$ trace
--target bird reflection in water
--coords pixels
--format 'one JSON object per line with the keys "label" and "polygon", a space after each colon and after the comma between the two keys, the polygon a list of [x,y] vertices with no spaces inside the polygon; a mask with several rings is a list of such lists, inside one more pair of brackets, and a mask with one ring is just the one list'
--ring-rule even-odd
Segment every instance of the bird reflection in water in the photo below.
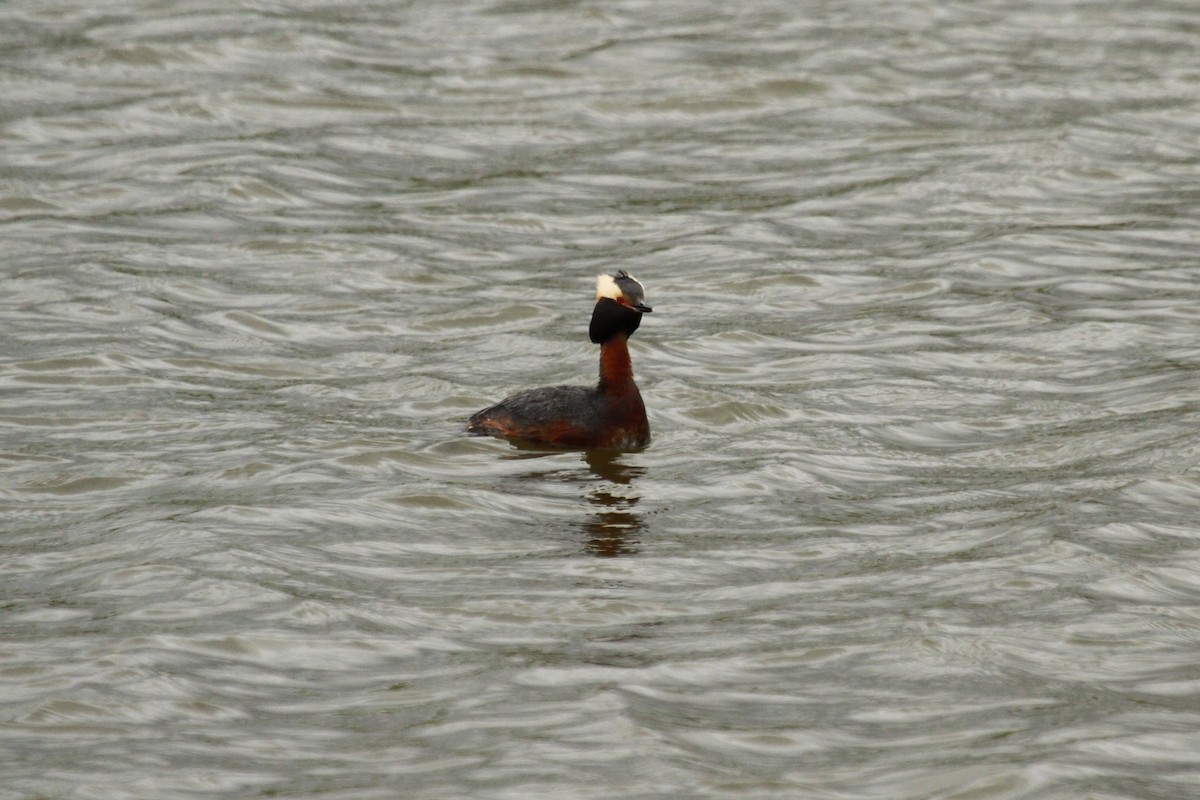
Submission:
{"label": "bird reflection in water", "polygon": [[605,482],[590,491],[586,497],[596,508],[581,526],[587,538],[583,546],[586,551],[598,557],[616,557],[637,552],[637,545],[640,541],[643,524],[641,516],[634,510],[641,497],[629,491],[613,491],[614,487],[629,487],[635,479],[644,475],[646,469],[621,463],[622,453],[615,451],[589,451],[584,454],[584,459],[593,474]]}
{"label": "bird reflection in water", "polygon": [[[524,480],[539,481],[549,478],[560,480],[565,483],[597,484],[586,493],[585,498],[594,508],[587,519],[578,526],[586,537],[583,548],[586,552],[599,557],[615,557],[636,553],[644,523],[635,509],[641,498],[630,489],[635,480],[645,474],[645,468],[622,463],[624,452],[615,450],[588,450],[581,454],[590,474],[578,469],[563,470],[558,469],[524,475]],[[539,444],[518,440],[511,441],[517,448],[518,452],[508,457],[523,459],[537,459],[562,456],[564,450],[550,450]]]}

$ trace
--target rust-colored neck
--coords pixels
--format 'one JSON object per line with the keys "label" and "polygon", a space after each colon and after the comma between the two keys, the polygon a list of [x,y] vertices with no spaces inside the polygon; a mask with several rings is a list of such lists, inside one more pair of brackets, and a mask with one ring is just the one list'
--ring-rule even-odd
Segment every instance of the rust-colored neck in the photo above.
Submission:
{"label": "rust-colored neck", "polygon": [[627,335],[617,334],[603,343],[601,349],[599,386],[601,391],[613,394],[622,394],[632,389],[636,392],[630,355],[627,344]]}

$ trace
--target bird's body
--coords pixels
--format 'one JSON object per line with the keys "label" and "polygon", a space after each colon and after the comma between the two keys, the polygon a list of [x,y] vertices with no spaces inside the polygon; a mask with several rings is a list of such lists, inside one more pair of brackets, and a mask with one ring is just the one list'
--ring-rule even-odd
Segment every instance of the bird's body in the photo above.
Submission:
{"label": "bird's body", "polygon": [[642,314],[652,310],[642,302],[644,294],[641,284],[622,270],[615,277],[603,275],[598,278],[597,299],[588,333],[593,342],[601,344],[600,374],[597,386],[552,386],[521,391],[473,415],[467,423],[467,432],[496,436],[573,449],[631,449],[645,446],[650,441],[650,431],[644,404],[634,379],[627,338],[639,327]]}

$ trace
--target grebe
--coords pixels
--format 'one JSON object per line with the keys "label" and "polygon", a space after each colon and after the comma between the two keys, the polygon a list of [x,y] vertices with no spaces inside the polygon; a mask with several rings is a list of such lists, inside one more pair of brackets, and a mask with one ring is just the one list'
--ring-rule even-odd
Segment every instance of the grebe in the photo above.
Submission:
{"label": "grebe", "polygon": [[619,270],[616,276],[602,275],[597,276],[596,302],[589,327],[590,341],[601,345],[599,381],[595,387],[573,386],[553,386],[522,391],[472,415],[467,425],[467,432],[504,437],[510,437],[569,449],[630,449],[645,446],[650,440],[650,431],[643,401],[634,380],[627,340],[639,327],[643,313],[651,312],[652,308],[644,304],[644,286],[624,270]]}

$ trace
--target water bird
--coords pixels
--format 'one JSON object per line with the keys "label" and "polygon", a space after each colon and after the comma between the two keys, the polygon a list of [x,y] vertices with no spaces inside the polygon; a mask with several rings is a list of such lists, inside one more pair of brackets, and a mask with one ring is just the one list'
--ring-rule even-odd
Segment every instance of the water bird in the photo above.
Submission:
{"label": "water bird", "polygon": [[595,303],[589,326],[589,340],[601,346],[598,383],[595,387],[559,385],[521,391],[473,415],[467,423],[467,432],[570,449],[636,449],[644,446],[650,441],[650,430],[643,401],[633,376],[628,339],[639,327],[643,314],[653,310],[644,303],[644,286],[624,269],[614,275],[597,275]]}

